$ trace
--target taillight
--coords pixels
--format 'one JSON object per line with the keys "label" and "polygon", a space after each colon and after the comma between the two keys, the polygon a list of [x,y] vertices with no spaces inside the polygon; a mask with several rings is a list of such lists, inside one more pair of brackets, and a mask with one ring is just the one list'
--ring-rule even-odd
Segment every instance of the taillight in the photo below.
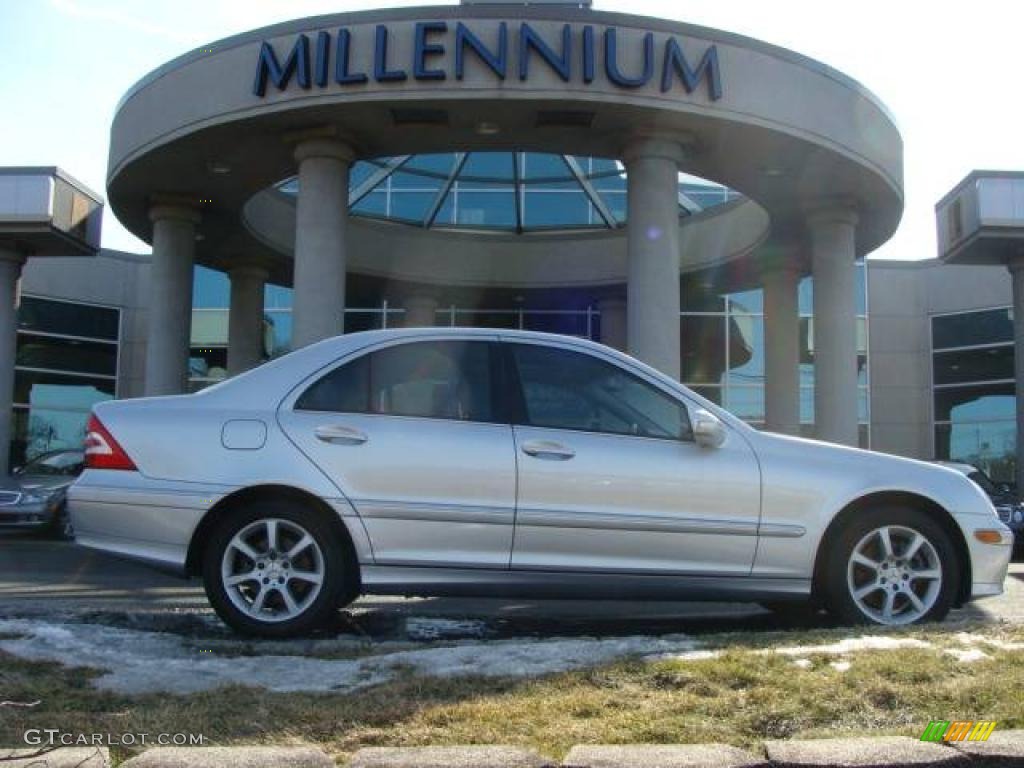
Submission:
{"label": "taillight", "polygon": [[84,444],[85,467],[95,469],[136,470],[135,464],[94,413],[88,421]]}

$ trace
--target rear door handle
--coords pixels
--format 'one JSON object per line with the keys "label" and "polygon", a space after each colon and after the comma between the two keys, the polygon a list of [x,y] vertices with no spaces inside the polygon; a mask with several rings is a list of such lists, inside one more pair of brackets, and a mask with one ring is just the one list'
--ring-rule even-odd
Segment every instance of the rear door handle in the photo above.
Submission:
{"label": "rear door handle", "polygon": [[317,439],[327,443],[342,445],[358,445],[367,442],[368,438],[366,434],[359,430],[341,425],[322,425],[315,428],[314,433]]}
{"label": "rear door handle", "polygon": [[563,461],[571,459],[575,456],[575,451],[568,447],[555,441],[537,440],[523,443],[522,450],[525,454],[541,459]]}

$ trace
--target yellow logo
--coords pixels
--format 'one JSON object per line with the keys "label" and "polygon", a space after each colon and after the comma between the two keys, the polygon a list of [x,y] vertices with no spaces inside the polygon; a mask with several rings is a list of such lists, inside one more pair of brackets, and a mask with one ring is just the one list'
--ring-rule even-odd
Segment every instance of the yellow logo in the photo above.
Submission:
{"label": "yellow logo", "polygon": [[934,742],[944,741],[948,742],[955,741],[987,741],[996,726],[996,721],[938,721],[932,720],[929,724],[922,735],[920,740]]}

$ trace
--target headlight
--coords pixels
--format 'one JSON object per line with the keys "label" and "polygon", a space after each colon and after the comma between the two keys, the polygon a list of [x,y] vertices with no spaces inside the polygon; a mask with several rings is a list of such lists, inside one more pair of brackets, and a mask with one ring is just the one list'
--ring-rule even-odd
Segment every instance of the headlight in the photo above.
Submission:
{"label": "headlight", "polygon": [[33,489],[35,490],[25,492],[22,497],[23,502],[30,503],[39,503],[46,504],[58,496],[59,491],[51,489]]}

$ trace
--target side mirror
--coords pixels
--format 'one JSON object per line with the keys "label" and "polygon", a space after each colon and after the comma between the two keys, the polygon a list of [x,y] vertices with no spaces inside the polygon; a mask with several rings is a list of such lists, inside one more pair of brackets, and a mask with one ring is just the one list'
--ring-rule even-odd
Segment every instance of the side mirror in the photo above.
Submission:
{"label": "side mirror", "polygon": [[24,471],[24,467],[22,466],[15,466],[12,470],[12,475],[21,475]]}
{"label": "side mirror", "polygon": [[726,428],[719,418],[705,409],[696,409],[691,413],[693,434],[696,443],[705,448],[718,448],[723,444],[726,438]]}

